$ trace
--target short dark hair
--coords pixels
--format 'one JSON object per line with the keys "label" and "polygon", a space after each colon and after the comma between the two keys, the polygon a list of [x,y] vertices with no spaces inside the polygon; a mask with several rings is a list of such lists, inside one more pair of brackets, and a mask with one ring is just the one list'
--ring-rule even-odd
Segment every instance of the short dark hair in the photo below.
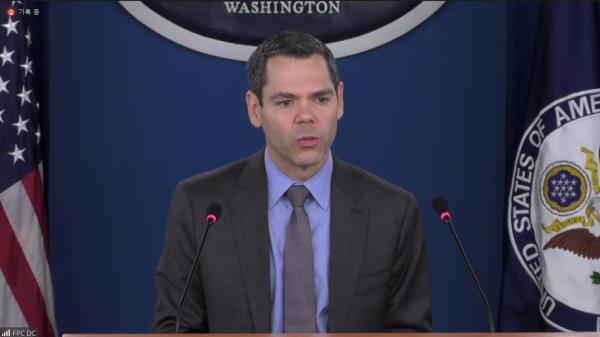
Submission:
{"label": "short dark hair", "polygon": [[308,33],[286,31],[271,37],[262,42],[251,55],[247,64],[247,69],[250,86],[250,90],[258,96],[260,104],[262,105],[262,92],[263,88],[266,83],[266,65],[269,58],[280,55],[295,58],[308,58],[314,54],[318,54],[322,56],[326,62],[331,80],[337,93],[337,87],[339,83],[339,78],[336,61],[330,49],[321,41],[314,36]]}

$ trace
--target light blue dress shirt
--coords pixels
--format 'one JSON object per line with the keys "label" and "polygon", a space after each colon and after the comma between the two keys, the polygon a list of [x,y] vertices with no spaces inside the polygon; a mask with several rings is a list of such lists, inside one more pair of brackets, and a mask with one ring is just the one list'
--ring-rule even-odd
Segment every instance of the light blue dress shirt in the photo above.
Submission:
{"label": "light blue dress shirt", "polygon": [[327,332],[329,291],[328,286],[330,235],[330,205],[331,179],[333,164],[331,152],[329,152],[322,168],[312,177],[308,180],[303,182],[296,182],[286,175],[272,162],[267,149],[264,157],[268,184],[268,208],[269,230],[271,244],[270,251],[270,271],[272,310],[272,333],[284,333],[284,308],[283,291],[284,283],[283,276],[286,226],[290,219],[293,207],[285,195],[288,188],[294,184],[304,185],[310,192],[312,196],[304,205],[309,219],[311,230],[315,274],[314,278],[316,298],[317,329],[319,333]]}

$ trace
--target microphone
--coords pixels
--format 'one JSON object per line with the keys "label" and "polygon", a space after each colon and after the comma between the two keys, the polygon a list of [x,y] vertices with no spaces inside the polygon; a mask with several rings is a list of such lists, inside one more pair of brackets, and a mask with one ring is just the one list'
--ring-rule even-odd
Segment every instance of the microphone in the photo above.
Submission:
{"label": "microphone", "polygon": [[453,226],[452,223],[447,200],[443,197],[438,196],[433,199],[432,204],[433,208],[439,215],[441,220],[448,225],[455,241],[463,258],[471,278],[477,288],[480,299],[485,311],[489,325],[490,332],[495,332],[495,326],[491,308],[485,296],[480,284],[461,244]]}
{"label": "microphone", "polygon": [[175,328],[175,333],[178,334],[180,333],[180,319],[181,311],[193,277],[196,267],[198,263],[200,253],[204,243],[208,229],[212,225],[217,222],[221,214],[221,208],[219,204],[212,203],[208,206],[206,212],[206,225],[199,245],[194,259],[193,264],[188,276],[186,285],[183,292],[178,305],[176,313]]}

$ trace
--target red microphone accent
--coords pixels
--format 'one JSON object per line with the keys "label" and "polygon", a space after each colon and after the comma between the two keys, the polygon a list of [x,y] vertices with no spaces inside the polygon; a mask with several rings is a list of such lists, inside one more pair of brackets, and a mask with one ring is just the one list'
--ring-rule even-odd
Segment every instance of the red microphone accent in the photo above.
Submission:
{"label": "red microphone accent", "polygon": [[209,214],[206,219],[208,220],[206,221],[213,223],[217,221],[217,217],[213,214]]}
{"label": "red microphone accent", "polygon": [[449,211],[445,211],[440,214],[440,218],[442,221],[446,221],[451,219],[451,215]]}

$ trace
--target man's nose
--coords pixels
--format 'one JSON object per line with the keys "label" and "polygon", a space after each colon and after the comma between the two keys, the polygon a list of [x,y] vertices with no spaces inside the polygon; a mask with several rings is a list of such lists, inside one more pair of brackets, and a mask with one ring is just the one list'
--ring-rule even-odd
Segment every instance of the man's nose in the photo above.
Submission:
{"label": "man's nose", "polygon": [[309,100],[301,100],[299,103],[296,118],[296,122],[299,123],[313,122],[314,120],[314,113]]}

